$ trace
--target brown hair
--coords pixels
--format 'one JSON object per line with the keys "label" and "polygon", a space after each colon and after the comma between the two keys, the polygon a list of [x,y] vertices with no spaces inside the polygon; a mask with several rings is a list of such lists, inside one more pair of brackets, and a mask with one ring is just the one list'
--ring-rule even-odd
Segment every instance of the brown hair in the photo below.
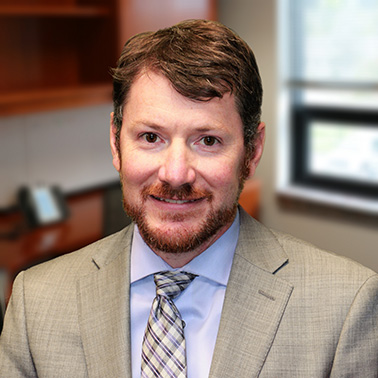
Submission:
{"label": "brown hair", "polygon": [[119,136],[122,124],[123,110],[131,86],[140,73],[145,70],[151,70],[163,75],[169,80],[177,92],[186,97],[198,101],[207,101],[215,97],[222,98],[225,93],[234,94],[237,108],[244,126],[244,141],[248,154],[252,154],[253,150],[255,132],[260,121],[262,100],[262,85],[256,61],[253,52],[243,40],[231,30],[218,22],[203,20],[189,20],[155,32],[147,32],[135,35],[126,42],[117,65],[113,71],[113,87],[114,123],[117,129],[116,138],[119,149]]}

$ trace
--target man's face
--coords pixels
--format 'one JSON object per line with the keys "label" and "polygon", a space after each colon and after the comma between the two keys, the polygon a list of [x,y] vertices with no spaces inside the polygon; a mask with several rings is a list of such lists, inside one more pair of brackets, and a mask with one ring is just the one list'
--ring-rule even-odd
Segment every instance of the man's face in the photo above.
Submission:
{"label": "man's face", "polygon": [[[145,241],[156,253],[191,252],[196,251],[197,256],[227,230],[235,216],[244,163],[244,147],[242,123],[234,103],[234,98],[227,93],[222,99],[215,98],[206,102],[192,101],[176,92],[166,78],[151,71],[138,77],[132,86],[124,111],[123,122],[120,137],[120,152],[116,148],[113,122],[111,126],[111,143],[114,167],[119,171],[123,188],[124,202],[125,209],[138,225],[141,234]],[[259,157],[252,159],[248,173],[253,173],[258,161]]]}

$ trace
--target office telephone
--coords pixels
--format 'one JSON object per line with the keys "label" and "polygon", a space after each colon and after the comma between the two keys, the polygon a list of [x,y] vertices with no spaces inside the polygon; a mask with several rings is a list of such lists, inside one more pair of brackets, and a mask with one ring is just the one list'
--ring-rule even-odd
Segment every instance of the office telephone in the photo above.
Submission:
{"label": "office telephone", "polygon": [[67,218],[68,214],[68,208],[64,196],[59,188],[55,186],[38,186],[34,187],[22,187],[19,191],[19,202],[21,209],[25,215],[28,224],[32,227],[41,226],[58,222]]}

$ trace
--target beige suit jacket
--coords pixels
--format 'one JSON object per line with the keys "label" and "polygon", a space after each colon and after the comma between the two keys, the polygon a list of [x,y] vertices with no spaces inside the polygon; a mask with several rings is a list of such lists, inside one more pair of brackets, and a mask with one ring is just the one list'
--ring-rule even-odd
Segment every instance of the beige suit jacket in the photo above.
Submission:
{"label": "beige suit jacket", "polygon": [[[346,259],[319,250],[310,245],[286,235],[272,232],[242,212],[240,236],[226,293],[223,311],[210,374],[211,378],[275,377],[348,377],[359,378],[378,377],[378,276],[372,271]],[[87,377],[110,378],[131,377],[130,354],[129,263],[132,228],[129,228],[76,252],[35,267],[20,274],[15,282],[5,321],[5,327],[0,339],[0,376],[8,378],[25,377]]]}

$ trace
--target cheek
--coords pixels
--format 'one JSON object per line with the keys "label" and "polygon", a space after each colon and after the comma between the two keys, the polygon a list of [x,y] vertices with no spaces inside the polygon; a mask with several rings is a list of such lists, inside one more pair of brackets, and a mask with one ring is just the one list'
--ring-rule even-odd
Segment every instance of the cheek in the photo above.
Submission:
{"label": "cheek", "polygon": [[154,177],[154,173],[157,169],[154,163],[153,159],[144,157],[140,154],[133,154],[131,150],[127,153],[122,153],[121,170],[122,176],[125,184],[132,185],[136,185],[140,187],[144,186],[148,182]]}
{"label": "cheek", "polygon": [[239,176],[240,168],[238,164],[232,164],[223,162],[219,164],[211,166],[211,169],[210,165],[206,171],[207,182],[215,189],[213,190],[224,193],[231,193],[238,190],[239,182]]}

